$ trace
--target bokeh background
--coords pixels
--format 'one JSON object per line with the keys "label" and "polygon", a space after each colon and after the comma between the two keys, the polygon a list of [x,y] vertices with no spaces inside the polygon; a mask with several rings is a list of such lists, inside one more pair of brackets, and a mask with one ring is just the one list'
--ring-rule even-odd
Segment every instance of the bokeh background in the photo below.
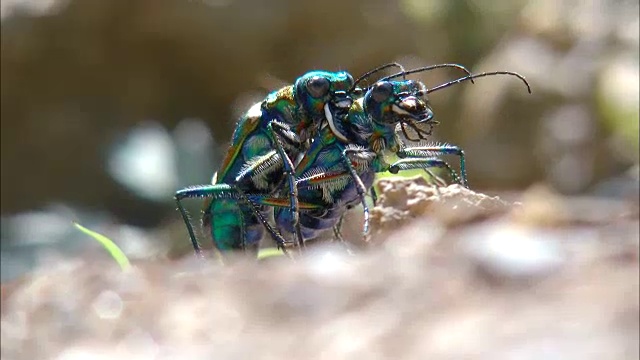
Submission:
{"label": "bokeh background", "polygon": [[[440,122],[433,139],[461,145],[467,152],[470,187],[490,193],[521,190],[542,182],[558,192],[630,199],[638,196],[639,29],[638,2],[619,0],[490,0],[349,0],[298,1],[292,0],[1,0],[1,150],[2,280],[10,279],[26,271],[43,258],[79,255],[97,245],[71,227],[72,219],[109,235],[134,259],[162,255],[168,250],[158,245],[187,240],[172,198],[174,190],[187,185],[208,182],[226,147],[236,120],[252,103],[311,69],[347,70],[356,76],[382,63],[397,61],[409,68],[445,62],[461,63],[473,71],[510,70],[524,74],[534,90],[531,96],[517,79],[505,77],[483,78],[474,85],[463,84],[432,94],[430,100]],[[453,78],[459,74],[445,70],[414,76],[432,86]]]}

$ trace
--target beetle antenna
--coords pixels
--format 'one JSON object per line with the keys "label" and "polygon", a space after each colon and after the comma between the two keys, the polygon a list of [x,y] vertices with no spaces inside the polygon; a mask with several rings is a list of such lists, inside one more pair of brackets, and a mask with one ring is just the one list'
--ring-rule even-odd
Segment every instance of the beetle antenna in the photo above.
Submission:
{"label": "beetle antenna", "polygon": [[353,92],[355,89],[358,83],[359,83],[370,76],[375,73],[391,67],[396,67],[400,69],[401,73],[404,73],[405,71],[404,67],[398,63],[394,62],[393,62],[378,67],[367,72],[355,80],[354,84],[350,90],[349,92]]}
{"label": "beetle antenna", "polygon": [[[384,77],[377,81],[383,81],[393,79],[398,77],[403,76],[403,78],[407,75],[431,70],[439,68],[451,67],[459,69],[467,73],[467,77],[472,75],[469,70],[465,67],[461,65],[457,64],[450,64],[440,64],[423,67],[414,69],[407,71],[402,71],[398,73]],[[470,78],[471,82],[474,83],[473,78]]]}
{"label": "beetle antenna", "polygon": [[486,72],[467,76],[451,81],[445,83],[437,86],[426,91],[428,93],[434,92],[453,85],[469,80],[473,82],[473,79],[487,76],[500,75],[509,75],[517,77],[524,82],[526,86],[529,93],[532,93],[530,85],[525,77],[515,72],[503,71],[496,71],[494,72]]}

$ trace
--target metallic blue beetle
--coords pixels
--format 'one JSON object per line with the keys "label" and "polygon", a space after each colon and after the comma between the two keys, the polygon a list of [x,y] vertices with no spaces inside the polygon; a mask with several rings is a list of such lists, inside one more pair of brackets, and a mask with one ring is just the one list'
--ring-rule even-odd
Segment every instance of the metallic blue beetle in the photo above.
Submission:
{"label": "metallic blue beetle", "polygon": [[[364,196],[373,183],[375,173],[388,171],[394,173],[404,170],[414,169],[445,168],[454,181],[467,186],[464,153],[459,147],[447,144],[423,145],[409,147],[400,139],[398,128],[408,141],[422,141],[429,136],[436,121],[425,95],[460,82],[491,75],[506,74],[517,76],[530,88],[525,79],[518,74],[509,72],[495,72],[470,75],[430,89],[420,82],[410,80],[388,81],[396,77],[437,67],[451,66],[446,64],[404,72],[384,78],[369,88],[364,97],[354,102],[347,116],[320,131],[296,168],[299,203],[306,206],[300,214],[299,221],[305,239],[314,239],[322,231],[339,225],[345,212],[359,202],[363,205],[365,218],[363,237],[368,233],[368,209]],[[291,211],[281,207],[275,210],[276,223],[281,232],[292,233]],[[460,176],[444,161],[436,156],[446,154],[458,155],[460,159]],[[384,161],[385,149],[392,152],[402,159],[390,164]],[[315,210],[310,206],[319,204],[323,205]],[[414,132],[415,138],[411,136],[408,132]],[[339,237],[339,228],[335,232]]]}

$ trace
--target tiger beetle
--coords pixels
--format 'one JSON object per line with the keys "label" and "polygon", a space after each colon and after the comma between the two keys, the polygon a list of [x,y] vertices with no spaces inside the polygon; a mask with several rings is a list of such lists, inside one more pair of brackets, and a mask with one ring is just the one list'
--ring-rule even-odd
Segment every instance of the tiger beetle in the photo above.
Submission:
{"label": "tiger beetle", "polygon": [[[408,74],[444,66],[440,65],[398,73],[381,79],[368,89],[364,97],[355,101],[347,115],[334,128],[321,130],[296,168],[299,204],[303,204],[299,219],[305,239],[311,239],[319,235],[320,231],[333,227],[335,236],[341,239],[340,226],[345,212],[359,202],[363,205],[364,215],[363,236],[366,242],[369,225],[369,211],[364,198],[366,191],[371,188],[376,173],[388,171],[395,174],[403,170],[439,167],[447,170],[454,181],[467,186],[464,152],[457,146],[446,144],[421,145],[409,147],[399,138],[398,127],[408,141],[422,141],[430,135],[436,122],[426,95],[457,83],[491,75],[507,74],[521,78],[530,93],[530,87],[525,78],[514,72],[492,72],[469,75],[429,89],[421,82],[411,80],[389,81],[394,78]],[[276,198],[261,201],[276,206],[275,215],[277,227],[282,232],[292,233],[292,218],[289,209],[278,207]],[[451,154],[460,156],[460,176],[443,160],[436,156]],[[390,165],[384,159],[385,148],[401,158]],[[412,138],[407,132],[407,128],[412,129],[418,137]],[[323,204],[320,208],[313,209],[310,205]]]}
{"label": "tiger beetle", "polygon": [[[380,99],[384,90],[399,95],[395,102],[385,97],[386,102],[375,108],[371,106],[366,110],[362,105],[363,99],[357,100],[349,111],[348,115],[321,130],[300,162],[296,166],[296,176],[300,203],[305,204],[299,223],[303,229],[303,238],[308,239],[316,237],[319,231],[336,224],[336,220],[344,213],[346,207],[350,207],[359,199],[363,205],[365,214],[365,234],[368,229],[368,208],[365,201],[364,195],[371,186],[376,172],[386,171],[388,166],[379,155],[385,148],[390,147],[393,152],[399,152],[397,135],[395,129],[396,123],[406,124],[402,120],[412,112],[423,111],[420,118],[407,120],[406,123],[418,129],[414,122],[424,122],[431,128],[432,112],[424,102],[420,103],[414,90],[418,83],[405,80],[401,82],[385,82],[385,84],[393,84],[396,88],[374,87],[376,91],[368,91],[364,98],[365,102],[372,98]],[[293,217],[291,212],[281,208],[282,198],[259,199],[253,198],[261,203],[276,207],[275,216],[279,231],[292,232]],[[447,167],[456,181],[457,177],[447,164],[438,159],[430,159],[426,167],[438,166]],[[419,69],[423,71],[445,67],[456,67],[471,75],[464,67],[454,64],[440,64]],[[313,211],[312,205],[320,206]]]}
{"label": "tiger beetle", "polygon": [[[211,185],[196,185],[177,191],[175,199],[196,253],[202,255],[201,249],[187,213],[181,202],[184,198],[206,198],[202,220],[203,227],[208,229],[218,250],[225,251],[250,247],[256,249],[265,229],[269,232],[280,248],[284,249],[285,239],[267,222],[265,206],[248,200],[245,194],[272,194],[286,183],[289,190],[288,204],[298,244],[304,242],[297,218],[299,204],[295,182],[293,161],[309,147],[310,140],[322,124],[332,124],[334,119],[343,118],[352,104],[353,78],[346,72],[311,71],[298,78],[295,83],[269,94],[265,100],[252,106],[241,118],[235,129],[230,147],[218,172],[214,175]],[[394,66],[405,70],[395,62],[375,69],[370,73]]]}

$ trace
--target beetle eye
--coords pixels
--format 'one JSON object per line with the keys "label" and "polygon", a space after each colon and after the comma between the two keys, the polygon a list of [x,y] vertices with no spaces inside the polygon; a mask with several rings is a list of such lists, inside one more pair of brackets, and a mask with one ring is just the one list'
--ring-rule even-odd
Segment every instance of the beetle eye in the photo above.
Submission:
{"label": "beetle eye", "polygon": [[392,95],[393,91],[393,87],[391,83],[389,82],[380,82],[376,84],[372,90],[372,96],[375,101],[379,103],[380,103],[386,100]]}
{"label": "beetle eye", "polygon": [[315,76],[307,82],[306,86],[310,94],[315,98],[319,98],[324,96],[328,93],[330,85],[329,80],[323,77]]}

